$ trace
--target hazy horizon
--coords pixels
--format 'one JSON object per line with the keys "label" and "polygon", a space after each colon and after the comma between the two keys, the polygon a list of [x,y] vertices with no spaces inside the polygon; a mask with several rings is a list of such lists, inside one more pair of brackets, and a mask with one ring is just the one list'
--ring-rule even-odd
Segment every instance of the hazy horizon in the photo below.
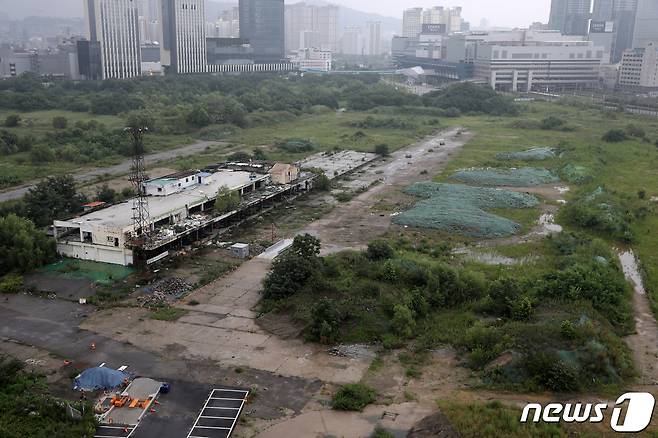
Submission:
{"label": "hazy horizon", "polygon": [[[369,13],[374,13],[389,17],[401,19],[404,9],[412,7],[455,6],[463,6],[462,17],[476,28],[479,24],[481,19],[486,18],[492,26],[507,27],[526,27],[535,21],[547,22],[550,8],[550,0],[500,0],[496,1],[486,0],[398,0],[394,2],[383,2],[379,0],[331,0],[327,3],[332,3]],[[0,0],[0,11],[6,12],[11,17],[30,15],[51,16],[59,17],[68,16],[82,17],[82,0],[62,0],[58,8],[53,10],[50,6],[50,2],[41,0],[25,0],[18,3],[13,0]],[[217,3],[237,3],[237,0],[210,0]],[[303,0],[287,0],[286,4],[293,4]],[[305,0],[312,3],[314,0]]]}
{"label": "hazy horizon", "polygon": [[[485,0],[399,0],[390,3],[377,0],[331,0],[331,2],[366,12],[376,13],[401,19],[404,9],[414,7],[451,6],[463,6],[462,17],[473,26],[477,26],[482,18],[486,18],[491,25],[502,27],[526,27],[536,21],[547,22],[549,16],[551,0],[501,0],[495,1]],[[295,3],[298,1],[291,1],[285,3]]]}

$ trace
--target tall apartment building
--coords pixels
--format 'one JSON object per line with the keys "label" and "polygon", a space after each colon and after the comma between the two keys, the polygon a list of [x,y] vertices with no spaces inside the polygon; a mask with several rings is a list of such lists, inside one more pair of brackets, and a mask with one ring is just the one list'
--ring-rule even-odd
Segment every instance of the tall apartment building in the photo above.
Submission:
{"label": "tall apartment building", "polygon": [[240,38],[248,40],[253,50],[255,61],[268,63],[273,62],[278,62],[285,58],[285,32],[284,9],[284,0],[239,0]]}
{"label": "tall apartment building", "polygon": [[415,38],[419,36],[422,30],[423,18],[423,8],[417,7],[415,8],[406,9],[403,14],[403,25],[402,36],[409,38]]}
{"label": "tall apartment building", "polygon": [[589,25],[590,13],[592,6],[592,0],[552,0],[549,22],[549,25],[552,30],[558,30],[567,35],[587,35]]}
{"label": "tall apartment building", "polygon": [[446,8],[437,6],[423,11],[422,16],[422,24],[432,24],[445,25],[447,33],[459,32],[461,28],[462,17],[461,19],[462,8],[460,7]]}
{"label": "tall apartment building", "polygon": [[366,54],[373,56],[382,55],[381,38],[381,21],[371,21],[367,23],[367,47]]}
{"label": "tall apartment building", "polygon": [[207,71],[206,36],[204,0],[162,0],[162,19],[161,60],[166,72],[177,74],[200,73]]}
{"label": "tall apartment building", "polygon": [[620,86],[636,88],[658,88],[658,43],[652,42],[641,48],[635,48],[624,51],[620,65],[619,76],[618,82]]}
{"label": "tall apartment building", "polygon": [[349,26],[345,28],[341,38],[341,44],[340,51],[342,54],[353,55],[362,55],[362,32],[360,27],[356,26]]}
{"label": "tall apartment building", "polygon": [[[300,49],[309,48],[309,41],[308,34],[311,33],[317,35],[317,48],[321,48],[325,50],[337,51],[339,44],[338,23],[339,7],[332,5],[328,5],[322,6],[312,5],[303,2],[285,6],[285,32],[286,52],[295,52]],[[304,39],[305,33],[308,36]]]}
{"label": "tall apartment building", "polygon": [[85,0],[84,10],[87,27],[87,34],[90,46],[95,47],[99,54],[99,65],[100,79],[119,79],[135,77],[141,75],[141,62],[138,9],[135,3],[131,0]]}
{"label": "tall apartment building", "polygon": [[649,43],[658,42],[658,1],[654,0],[638,0],[636,12],[636,16],[634,28],[634,33],[632,47],[637,48],[646,47]]}

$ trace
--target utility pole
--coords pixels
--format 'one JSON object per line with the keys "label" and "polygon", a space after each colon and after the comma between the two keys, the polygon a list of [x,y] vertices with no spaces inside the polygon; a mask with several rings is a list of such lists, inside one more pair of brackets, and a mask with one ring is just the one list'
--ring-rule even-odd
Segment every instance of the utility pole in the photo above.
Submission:
{"label": "utility pole", "polygon": [[138,245],[145,243],[149,240],[150,225],[149,220],[150,215],[149,211],[148,200],[146,194],[145,182],[149,179],[145,170],[143,137],[148,128],[144,127],[133,126],[125,129],[130,135],[132,140],[133,150],[130,178],[135,194],[133,201],[133,223],[134,243]]}

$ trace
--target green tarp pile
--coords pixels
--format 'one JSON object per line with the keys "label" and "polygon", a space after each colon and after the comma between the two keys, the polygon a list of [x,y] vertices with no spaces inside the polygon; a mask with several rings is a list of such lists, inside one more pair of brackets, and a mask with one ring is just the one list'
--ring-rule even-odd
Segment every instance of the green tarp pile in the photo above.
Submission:
{"label": "green tarp pile", "polygon": [[496,155],[496,159],[507,161],[539,161],[551,159],[556,157],[554,149],[546,147],[536,147],[524,151],[512,152],[503,152]]}
{"label": "green tarp pile", "polygon": [[482,168],[464,169],[456,172],[449,178],[460,182],[480,186],[498,186],[521,187],[537,186],[546,184],[559,182],[559,178],[546,169],[525,167],[524,168],[514,169]]}
{"label": "green tarp pile", "polygon": [[393,219],[396,224],[424,228],[431,228],[478,238],[490,238],[510,236],[520,231],[520,225],[510,220],[485,211],[497,208],[530,208],[539,205],[538,199],[532,196],[507,190],[428,182],[417,183],[406,189],[407,193],[424,198],[420,201],[410,210],[402,213]]}

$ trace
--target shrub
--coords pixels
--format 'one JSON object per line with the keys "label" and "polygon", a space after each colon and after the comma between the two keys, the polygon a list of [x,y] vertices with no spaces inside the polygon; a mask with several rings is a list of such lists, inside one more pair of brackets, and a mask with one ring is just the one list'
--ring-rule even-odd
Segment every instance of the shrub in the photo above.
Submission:
{"label": "shrub", "polygon": [[572,392],[576,391],[580,388],[577,371],[572,367],[563,362],[557,355],[552,353],[540,352],[527,357],[524,362],[524,367],[529,377],[543,388],[557,392]]}
{"label": "shrub", "polygon": [[331,183],[328,177],[323,173],[319,174],[319,176],[318,174],[313,183],[313,188],[320,191],[329,191],[331,187]]}
{"label": "shrub", "polygon": [[549,116],[551,117],[546,118],[541,121],[540,128],[544,130],[557,130],[561,128],[565,125],[565,121],[559,118],[553,116]]}
{"label": "shrub", "polygon": [[646,137],[646,133],[644,129],[639,126],[633,124],[629,124],[626,128],[626,134],[629,136],[639,138],[644,138]]}
{"label": "shrub", "polygon": [[413,313],[406,305],[400,304],[394,305],[392,324],[393,329],[401,338],[410,338],[413,334],[416,324]]}
{"label": "shrub", "polygon": [[336,302],[327,298],[323,298],[312,308],[311,313],[310,339],[325,344],[331,344],[337,341],[339,334],[341,315],[337,307]]}
{"label": "shrub", "polygon": [[372,403],[376,400],[376,391],[365,385],[359,383],[355,384],[349,384],[342,386],[334,396],[332,400],[332,408],[336,410],[351,411],[361,411],[368,405]]}
{"label": "shrub", "polygon": [[576,338],[577,333],[575,328],[572,322],[568,320],[563,320],[560,326],[560,332],[562,336],[566,339],[572,340]]}
{"label": "shrub", "polygon": [[376,240],[369,243],[366,252],[366,257],[370,260],[374,261],[391,259],[394,255],[394,251],[387,241],[383,240]]}
{"label": "shrub", "polygon": [[388,156],[389,154],[389,146],[386,144],[377,144],[374,149],[374,153],[381,156]]}
{"label": "shrub", "polygon": [[631,305],[629,301],[629,293],[628,285],[623,276],[614,266],[606,266],[594,261],[586,264],[580,263],[574,263],[562,270],[551,272],[545,275],[539,286],[539,293],[544,296],[572,300],[586,300],[592,303],[593,307],[601,312],[616,327],[628,331],[633,322]]}
{"label": "shrub", "polygon": [[15,274],[8,274],[0,279],[0,294],[14,294],[18,293],[22,290],[23,286],[23,277],[19,275]]}
{"label": "shrub", "polygon": [[602,138],[605,141],[611,143],[623,142],[623,141],[627,140],[627,136],[625,131],[618,129],[611,129],[604,134]]}
{"label": "shrub", "polygon": [[12,114],[7,116],[4,123],[5,127],[17,127],[19,126],[21,121],[21,117],[16,114]]}
{"label": "shrub", "polygon": [[230,212],[236,209],[240,204],[240,196],[237,191],[232,191],[227,187],[221,187],[218,192],[215,203],[214,209],[218,214],[222,214]]}
{"label": "shrub", "polygon": [[378,426],[375,430],[370,436],[370,438],[396,438],[393,434]]}
{"label": "shrub", "polygon": [[66,117],[62,116],[57,116],[52,119],[52,125],[54,129],[58,129],[63,130],[61,129],[66,129],[68,125],[68,120]]}

